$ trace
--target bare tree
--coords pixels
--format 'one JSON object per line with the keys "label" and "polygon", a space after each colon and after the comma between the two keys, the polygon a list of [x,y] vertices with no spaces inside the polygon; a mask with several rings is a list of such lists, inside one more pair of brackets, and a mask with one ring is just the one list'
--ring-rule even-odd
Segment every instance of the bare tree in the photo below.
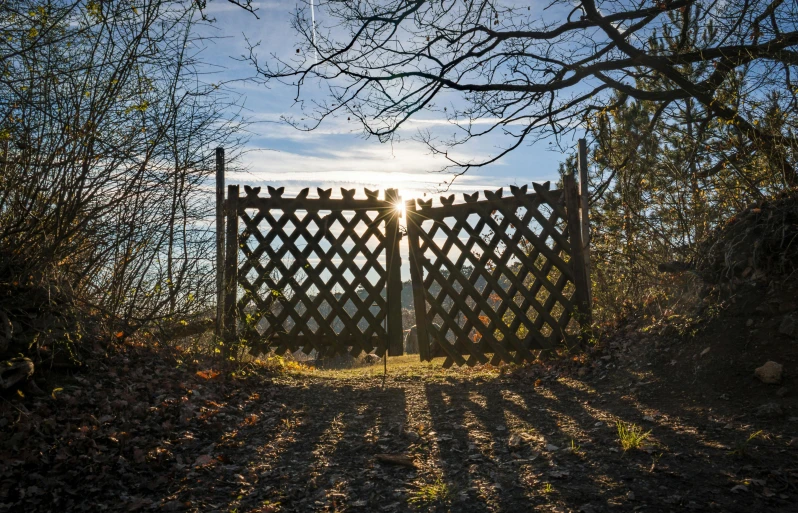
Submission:
{"label": "bare tree", "polygon": [[[552,0],[544,9],[494,0],[363,0],[359,1],[321,0],[316,7],[317,27],[311,24],[307,7],[298,9],[292,22],[302,41],[290,58],[273,54],[267,63],[258,58],[257,45],[251,45],[249,58],[264,81],[278,80],[294,87],[305,111],[303,122],[289,119],[298,128],[311,130],[329,116],[341,115],[361,121],[366,134],[389,141],[408,120],[426,110],[440,113],[458,129],[452,137],[438,138],[426,131],[417,135],[435,152],[444,155],[459,173],[493,162],[521,145],[553,136],[557,140],[584,128],[601,113],[632,99],[653,105],[654,119],[668,119],[669,109],[683,110],[685,101],[701,106],[701,124],[722,123],[732,125],[746,140],[748,151],[770,153],[789,185],[798,183],[794,168],[798,144],[792,124],[766,128],[759,121],[774,104],[783,113],[797,110],[798,7],[794,1],[752,0],[733,2],[710,0]],[[477,161],[460,160],[450,151],[482,136],[499,133],[508,141],[494,154]],[[325,99],[314,98],[315,84],[320,81],[328,87]]]}

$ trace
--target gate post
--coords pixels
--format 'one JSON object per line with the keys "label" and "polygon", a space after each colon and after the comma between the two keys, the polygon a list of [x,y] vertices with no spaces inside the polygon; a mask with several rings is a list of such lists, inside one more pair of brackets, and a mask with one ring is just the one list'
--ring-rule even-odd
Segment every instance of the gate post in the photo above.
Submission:
{"label": "gate post", "polygon": [[423,280],[423,267],[422,260],[424,256],[420,248],[418,231],[420,228],[417,224],[419,217],[416,212],[416,202],[414,198],[406,202],[406,219],[408,238],[411,282],[413,295],[415,313],[419,355],[421,361],[431,361],[430,340],[428,332],[426,305]]}
{"label": "gate post", "polygon": [[215,331],[216,342],[221,340],[223,335],[224,298],[225,236],[225,213],[224,209],[225,191],[225,178],[224,173],[225,161],[224,159],[225,155],[224,148],[218,147],[216,151],[216,268],[216,308]]}
{"label": "gate post", "polygon": [[588,297],[588,285],[581,233],[581,225],[579,211],[579,196],[574,175],[567,172],[563,177],[569,240],[571,248],[570,263],[573,270],[575,291],[574,296],[579,317],[578,322],[583,329],[589,327],[592,321],[592,314]]}
{"label": "gate post", "polygon": [[224,320],[224,342],[222,353],[224,360],[228,357],[230,348],[236,339],[237,325],[237,306],[236,302],[239,246],[238,235],[238,219],[239,185],[228,185],[227,207],[226,248],[225,268],[224,272],[225,282],[225,294],[224,305],[225,309]]}
{"label": "gate post", "polygon": [[590,249],[589,216],[588,168],[587,151],[586,139],[578,139],[578,156],[579,178],[581,206],[581,227],[582,243],[584,250],[584,258],[587,281],[587,298],[592,306],[592,291]]}
{"label": "gate post", "polygon": [[401,295],[402,291],[400,245],[401,236],[399,230],[399,198],[397,189],[386,189],[385,194],[385,200],[394,210],[386,219],[386,264],[388,268],[387,285],[387,313],[388,355],[393,356],[399,356],[403,354]]}

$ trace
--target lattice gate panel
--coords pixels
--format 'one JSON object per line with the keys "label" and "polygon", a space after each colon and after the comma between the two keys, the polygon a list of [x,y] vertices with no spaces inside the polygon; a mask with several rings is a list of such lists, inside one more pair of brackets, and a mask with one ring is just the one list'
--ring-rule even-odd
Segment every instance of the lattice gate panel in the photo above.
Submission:
{"label": "lattice gate panel", "polygon": [[527,194],[527,187],[511,187],[512,196],[503,197],[502,190],[485,192],[486,199],[480,201],[477,193],[465,196],[465,203],[454,204],[455,196],[441,197],[441,205],[433,207],[432,200],[407,202],[410,264],[421,356],[426,360],[439,356],[446,356],[445,366],[482,363],[517,362],[534,359],[533,350],[553,348],[558,342],[572,339],[578,329],[573,320],[575,309],[575,281],[571,255],[572,251],[563,191],[551,190],[548,183],[535,186],[536,193]]}
{"label": "lattice gate panel", "polygon": [[[259,197],[260,188],[245,187],[246,195],[239,198],[237,186],[231,186],[228,195],[228,223],[241,221],[241,230],[238,236],[240,263],[228,264],[227,269],[235,269],[241,293],[237,299],[239,333],[257,353],[274,349],[277,353],[300,351],[326,356],[348,352],[355,356],[363,352],[402,354],[400,295],[389,288],[401,291],[397,194],[395,190],[386,190],[385,199],[379,199],[377,191],[366,190],[366,199],[355,198],[355,190],[341,189],[342,198],[331,198],[332,189],[317,189],[318,198],[308,198],[308,189],[302,190],[296,198],[282,198],[283,189],[268,187],[269,197]],[[234,220],[231,210],[238,212]]]}

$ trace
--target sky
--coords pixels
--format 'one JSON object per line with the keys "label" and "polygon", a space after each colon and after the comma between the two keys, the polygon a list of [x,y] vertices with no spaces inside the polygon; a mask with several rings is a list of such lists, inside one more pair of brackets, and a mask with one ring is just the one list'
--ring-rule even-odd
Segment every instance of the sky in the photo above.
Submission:
{"label": "sky", "polygon": [[[203,50],[201,57],[213,72],[210,77],[213,81],[228,80],[228,88],[240,96],[245,108],[242,114],[252,122],[249,128],[251,136],[239,161],[231,165],[238,171],[227,171],[227,184],[284,187],[288,198],[307,186],[311,189],[311,197],[315,196],[315,187],[333,188],[333,197],[340,197],[338,187],[358,189],[356,197],[365,197],[362,188],[376,189],[397,188],[404,200],[425,196],[437,196],[453,175],[439,173],[445,162],[429,153],[423,145],[409,139],[419,127],[450,130],[442,120],[422,115],[401,132],[402,142],[387,144],[363,137],[359,124],[342,118],[329,120],[312,132],[299,131],[280,121],[282,115],[300,116],[301,112],[293,101],[295,89],[278,84],[264,85],[245,80],[254,75],[254,68],[241,57],[248,54],[247,40],[259,43],[259,59],[268,59],[271,54],[289,56],[296,51],[298,38],[290,25],[290,15],[296,4],[292,1],[262,1],[254,3],[259,19],[224,0],[212,0],[204,13],[215,20],[211,28],[204,28],[202,32],[217,38]],[[498,162],[486,167],[472,170],[457,179],[447,193],[467,193],[487,189],[557,180],[559,163],[567,157],[544,142],[533,146],[522,146]],[[483,138],[469,148],[474,158],[484,158],[496,151],[500,140]],[[409,279],[408,262],[403,258],[402,279]],[[402,241],[402,254],[407,255],[407,238]],[[325,22],[317,16],[317,23]]]}
{"label": "sky", "polygon": [[[442,120],[414,119],[401,133],[403,141],[391,144],[363,138],[359,123],[338,118],[327,121],[313,132],[302,132],[281,122],[281,115],[301,115],[293,100],[295,91],[290,87],[277,84],[265,85],[242,81],[228,85],[236,93],[241,94],[245,107],[244,115],[252,121],[247,151],[239,164],[247,171],[230,174],[229,179],[253,185],[285,186],[287,196],[305,187],[377,188],[397,187],[406,199],[439,192],[452,175],[438,172],[446,163],[429,153],[423,145],[410,139],[417,129],[432,126],[449,131]],[[256,1],[258,19],[239,8],[222,0],[209,2],[206,14],[216,20],[210,33],[219,38],[202,55],[203,60],[220,70],[216,75],[226,80],[253,77],[254,71],[250,63],[241,61],[240,57],[248,53],[246,41],[259,42],[259,59],[267,59],[271,53],[287,56],[295,51],[297,38],[290,25],[290,14],[296,3],[291,1]],[[455,181],[451,192],[470,192],[538,181],[556,180],[558,165],[566,157],[559,151],[554,151],[545,143],[533,146],[522,146],[496,164],[470,171]],[[483,158],[493,153],[500,141],[485,139],[470,148],[472,157]]]}

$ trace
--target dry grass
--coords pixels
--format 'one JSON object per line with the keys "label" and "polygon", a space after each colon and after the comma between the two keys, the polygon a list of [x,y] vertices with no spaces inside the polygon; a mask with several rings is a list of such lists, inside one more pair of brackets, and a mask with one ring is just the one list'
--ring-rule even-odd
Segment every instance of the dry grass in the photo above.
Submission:
{"label": "dry grass", "polygon": [[[409,378],[418,377],[433,381],[444,381],[452,378],[459,379],[480,377],[484,379],[492,379],[500,375],[500,369],[489,365],[483,366],[443,369],[444,358],[435,358],[430,362],[422,362],[417,354],[392,357],[387,358],[387,373],[389,377]],[[383,361],[372,364],[340,369],[304,367],[296,370],[298,374],[310,374],[317,377],[333,379],[381,379],[384,372]]]}

